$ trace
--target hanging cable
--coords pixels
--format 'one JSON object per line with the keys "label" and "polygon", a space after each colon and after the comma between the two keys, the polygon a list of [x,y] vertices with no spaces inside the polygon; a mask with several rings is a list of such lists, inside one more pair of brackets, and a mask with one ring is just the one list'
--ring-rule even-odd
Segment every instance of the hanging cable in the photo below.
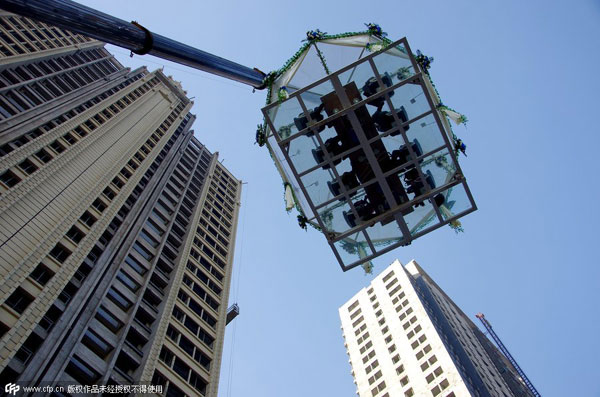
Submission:
{"label": "hanging cable", "polygon": [[[247,212],[247,208],[243,208],[241,237],[239,254],[238,255],[238,266],[236,267],[235,284],[231,295],[234,302],[238,302],[241,273],[243,261],[243,254],[245,235],[245,229]],[[233,322],[233,326],[231,340],[231,346],[229,354],[228,379],[227,380],[227,397],[230,397],[231,393],[231,388],[233,377],[233,371],[234,367],[233,362],[233,357],[235,349],[236,333],[237,324],[240,320],[238,320]],[[248,203],[249,192],[248,187],[248,182],[241,184],[246,185],[246,203]]]}

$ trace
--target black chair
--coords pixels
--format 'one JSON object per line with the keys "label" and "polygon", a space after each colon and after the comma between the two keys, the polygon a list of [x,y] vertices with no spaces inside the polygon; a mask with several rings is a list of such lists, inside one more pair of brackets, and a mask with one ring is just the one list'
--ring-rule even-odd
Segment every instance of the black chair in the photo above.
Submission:
{"label": "black chair", "polygon": [[[405,164],[411,160],[410,153],[405,145],[401,145],[399,149],[395,150],[390,154],[390,158],[388,162],[386,171],[387,171]],[[417,158],[423,154],[421,146],[417,139],[414,139],[411,147]],[[413,163],[409,167],[414,167]]]}
{"label": "black chair", "polygon": [[[415,193],[416,197],[426,193],[425,185],[421,179],[418,175],[416,168],[413,168],[405,174],[405,181],[409,186],[407,190],[408,193]],[[436,187],[434,179],[432,174],[430,170],[427,170],[425,174],[425,182],[429,185],[430,189],[434,189]]]}
{"label": "black chair", "polygon": [[[406,123],[408,120],[408,115],[403,105],[398,109],[396,109],[396,113],[399,119],[400,119],[402,123]],[[400,130],[393,132],[389,135],[394,136],[395,136],[400,134]],[[409,130],[410,129],[410,125],[405,125],[403,128],[405,132]]]}
{"label": "black chair", "polygon": [[[367,97],[374,95],[378,92],[380,85],[376,78],[377,77],[372,77],[366,81],[361,90],[363,94]],[[381,96],[371,101],[367,102],[367,104],[374,106],[378,108],[381,108],[385,102],[385,96]],[[387,72],[381,77],[382,81],[386,87],[390,87],[392,84],[392,79]],[[386,94],[391,98],[394,94],[393,90]]]}
{"label": "black chair", "polygon": [[[342,185],[343,183],[345,191],[349,191],[359,186],[360,184],[356,176],[353,172],[350,171],[343,173],[340,177]],[[335,196],[341,195],[340,185],[340,181],[328,181],[327,184],[331,193]],[[357,192],[355,191],[351,193],[348,195],[351,197],[355,196]],[[340,201],[342,201],[346,198],[342,197],[341,196]]]}
{"label": "black chair", "polygon": [[[294,123],[298,130],[298,131],[302,131],[308,127],[308,119],[303,112],[298,115],[298,117],[294,119]],[[315,123],[324,120],[324,116],[321,113],[323,109],[323,103],[309,112],[311,118]],[[319,133],[325,129],[325,125],[321,125],[317,130]],[[314,135],[313,131],[309,130],[306,135],[310,136]]]}
{"label": "black chair", "polygon": [[343,211],[343,216],[346,222],[350,228],[357,226],[356,222],[356,218],[353,212],[351,211]]}
{"label": "black chair", "polygon": [[[331,138],[330,138],[324,142],[324,146],[328,153],[332,156],[336,156],[340,154],[346,150],[344,143],[340,137],[336,136]],[[312,153],[315,161],[319,164],[325,161],[325,155],[323,149],[319,147],[320,148],[312,149]],[[342,158],[339,158],[333,161],[334,165],[339,164],[342,160]],[[327,170],[329,168],[329,164],[325,164],[322,168]]]}
{"label": "black chair", "polygon": [[445,198],[443,194],[440,193],[435,196],[434,196],[433,200],[438,207],[444,204],[445,202]]}
{"label": "black chair", "polygon": [[[381,111],[379,108],[372,116],[373,121],[376,127],[379,132],[384,132],[390,129],[396,125],[395,120],[391,111]],[[400,108],[395,110],[398,117],[402,123],[408,122],[408,116],[405,109],[402,105]],[[391,136],[396,136],[400,134],[399,130],[390,133]],[[408,130],[410,125],[404,126],[404,131]]]}

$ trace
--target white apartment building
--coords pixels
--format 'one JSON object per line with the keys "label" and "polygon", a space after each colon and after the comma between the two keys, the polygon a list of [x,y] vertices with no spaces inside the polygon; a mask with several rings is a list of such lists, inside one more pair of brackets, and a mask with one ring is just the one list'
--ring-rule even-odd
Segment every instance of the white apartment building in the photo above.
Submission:
{"label": "white apartment building", "polygon": [[339,309],[345,343],[358,395],[362,397],[400,397],[423,396],[459,397],[466,396],[531,396],[530,392],[519,379],[515,369],[485,336],[423,270],[414,260],[404,266],[397,260],[372,281],[368,287],[361,290]]}

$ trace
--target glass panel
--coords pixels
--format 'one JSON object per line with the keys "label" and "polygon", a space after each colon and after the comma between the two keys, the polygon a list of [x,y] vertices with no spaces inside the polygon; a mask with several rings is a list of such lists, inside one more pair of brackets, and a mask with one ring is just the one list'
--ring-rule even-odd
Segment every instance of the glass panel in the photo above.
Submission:
{"label": "glass panel", "polygon": [[315,159],[317,158],[315,153],[319,152],[320,145],[314,136],[300,135],[289,142],[289,149],[288,153],[290,157],[290,160],[298,173],[305,171],[310,168],[314,167],[317,163]]}
{"label": "glass panel", "polygon": [[[347,92],[356,94],[358,91],[361,100],[375,93],[379,89],[381,89],[377,83],[375,78],[375,74],[369,62],[362,62],[356,66],[340,74],[339,79],[342,85],[347,87]],[[355,96],[349,95],[351,104]]]}
{"label": "glass panel", "polygon": [[381,222],[379,222],[368,228],[366,231],[370,238],[372,243],[376,249],[383,248],[392,244],[394,244],[403,240],[403,235],[398,224],[392,214],[390,217],[385,219]]}
{"label": "glass panel", "polygon": [[304,115],[303,110],[297,98],[293,97],[281,102],[279,105],[272,108],[268,111],[268,116],[281,138],[284,139],[298,131],[295,128],[294,118],[296,118],[300,115]]}
{"label": "glass panel", "polygon": [[471,209],[472,207],[471,203],[462,184],[460,184],[448,189],[448,190],[443,193],[445,197],[445,203],[439,207],[442,214],[443,219],[447,219],[464,211]]}
{"label": "glass panel", "polygon": [[326,76],[326,73],[314,47],[311,45],[300,66],[287,86],[292,90],[297,90],[307,86]]}
{"label": "glass panel", "polygon": [[364,47],[356,47],[341,45],[330,44],[319,42],[318,47],[326,61],[328,69],[332,73],[356,61],[361,57],[369,54]]}
{"label": "glass panel", "polygon": [[322,104],[321,97],[334,91],[333,85],[330,80],[328,80],[300,94],[301,97],[307,109],[311,110],[318,107]]}
{"label": "glass panel", "polygon": [[394,89],[394,94],[390,97],[394,108],[398,113],[398,110],[403,109],[408,120],[410,120],[432,109],[426,97],[422,86],[418,83],[409,83]]}
{"label": "glass panel", "polygon": [[412,235],[414,235],[426,227],[431,226],[438,222],[438,219],[433,207],[429,200],[425,200],[420,205],[416,206],[412,212],[404,216],[404,220],[406,223]]}
{"label": "glass panel", "polygon": [[403,45],[399,45],[399,46],[391,48],[384,52],[375,56],[373,60],[380,75],[383,76],[387,74],[392,80],[392,84],[395,84],[415,74],[415,72],[408,55],[406,53]]}
{"label": "glass panel", "polygon": [[447,149],[443,149],[442,151],[437,152],[421,161],[420,165],[423,173],[432,176],[435,186],[436,187],[440,187],[448,183],[452,178],[456,172],[456,168],[452,159]]}
{"label": "glass panel", "polygon": [[446,144],[435,120],[433,114],[431,114],[414,122],[409,125],[409,128],[406,134],[409,141],[413,142],[417,139],[422,154],[432,151],[446,145]]}
{"label": "glass panel", "polygon": [[322,203],[333,198],[336,195],[340,194],[339,184],[337,184],[333,173],[330,169],[326,170],[320,168],[302,177],[302,181],[311,200],[313,205],[317,206]]}
{"label": "glass panel", "polygon": [[341,240],[334,243],[334,245],[342,260],[345,265],[353,263],[360,259],[373,254],[372,250],[369,247],[363,232],[357,232],[356,234]]}
{"label": "glass panel", "polygon": [[346,218],[351,211],[349,204],[345,200],[332,203],[318,211],[319,216],[324,224],[326,231],[342,233],[350,229],[349,225]]}

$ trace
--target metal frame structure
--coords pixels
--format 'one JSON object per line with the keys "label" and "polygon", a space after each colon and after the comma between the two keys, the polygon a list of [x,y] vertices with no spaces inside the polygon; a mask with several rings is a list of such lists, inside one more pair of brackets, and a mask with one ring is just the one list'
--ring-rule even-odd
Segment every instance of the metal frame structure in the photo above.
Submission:
{"label": "metal frame structure", "polygon": [[[435,91],[420,69],[405,37],[393,43],[386,48],[362,58],[347,66],[291,94],[285,101],[272,103],[262,109],[265,118],[273,136],[314,217],[309,216],[324,233],[341,267],[345,271],[369,261],[400,246],[407,245],[413,240],[453,221],[477,209],[456,157],[450,127],[446,118],[442,118],[436,109],[437,102],[434,102]],[[322,162],[299,173],[289,152],[290,142],[299,137],[310,133],[313,140],[323,151],[327,160],[325,164],[336,181],[341,181],[340,176],[336,169],[335,162],[358,150],[363,150],[375,177],[371,181],[348,190],[341,184],[342,195],[334,197],[322,203],[315,205],[301,178],[324,166]],[[408,164],[416,169],[421,179],[425,180],[424,172],[421,168],[422,161],[434,155],[443,153],[449,155],[456,171],[452,180],[442,186],[431,189],[426,185],[427,192],[404,203],[397,202],[391,188],[386,179],[407,168],[407,163],[384,172],[379,163],[371,145],[385,137],[399,132],[411,159]],[[414,70],[418,72],[403,81],[381,90],[376,94],[355,103],[350,100],[339,76],[365,62],[369,63],[380,87],[385,87],[382,77],[373,59],[393,47],[403,48],[408,56]],[[367,136],[355,111],[381,96],[390,109],[395,109],[391,100],[391,92],[409,84],[420,84],[429,105],[429,111],[404,122],[392,111],[396,127],[371,138]],[[329,232],[321,215],[326,208],[342,199],[349,204],[355,218],[359,220],[359,214],[351,198],[352,194],[377,182],[383,191],[384,198],[391,208],[366,222],[355,226],[342,233]],[[328,81],[333,85],[335,93],[343,106],[343,110],[320,121],[312,120],[310,111],[303,100],[302,94]],[[436,124],[443,138],[444,144],[418,156],[412,148],[404,127],[433,114]],[[359,141],[359,145],[336,155],[328,152],[317,129],[346,116]],[[308,121],[308,127],[284,139],[279,134],[270,117],[270,111],[288,100],[298,100]],[[432,198],[438,194],[460,184],[464,189],[471,205],[469,209],[445,219],[440,210]],[[438,223],[412,234],[403,217],[403,212],[427,200],[432,204]],[[398,241],[380,249],[374,247],[378,242],[369,237],[368,228],[389,217],[392,213],[403,236]],[[352,263],[345,263],[335,244],[362,232],[371,253]]]}
{"label": "metal frame structure", "polygon": [[[309,126],[291,137],[280,137],[269,117],[268,111],[281,103],[274,103],[262,109],[285,163],[291,173],[288,178],[296,181],[307,205],[302,209],[315,215],[309,221],[323,231],[341,266],[344,271],[366,262],[399,246],[410,244],[412,240],[476,210],[476,206],[457,162],[448,121],[435,109],[439,100],[432,85],[420,69],[404,37],[384,49],[366,56],[331,74],[325,66],[328,76],[295,92],[287,100],[294,98],[298,100]],[[129,23],[69,0],[0,0],[0,8],[119,46],[140,54],[150,54],[243,83],[259,89],[265,88],[266,75],[256,68],[252,69],[153,33],[136,22]],[[421,87],[429,105],[429,111],[407,120],[401,120],[391,98],[393,91],[408,84],[415,84]],[[387,87],[374,59],[391,48],[398,48],[407,56],[415,73],[408,78],[403,77],[398,83]],[[431,115],[443,137],[444,145],[424,153],[416,153],[405,132],[411,124]],[[311,133],[313,141],[327,160],[309,170],[297,171],[288,151],[290,142],[299,136]],[[334,199],[315,205],[301,178],[320,167],[327,168],[342,194],[336,193]],[[324,121],[314,120],[300,95],[325,82],[332,84],[334,101],[344,109],[327,110],[328,116]],[[367,62],[371,68],[374,82],[379,88],[375,94],[363,99],[354,84],[355,97],[351,99],[339,78],[343,73]],[[345,148],[345,153],[329,153],[317,130],[336,120],[354,133],[352,139],[358,141],[358,147]],[[440,188],[429,182],[422,169],[423,161],[437,153],[450,158],[454,172],[452,180],[446,180]],[[391,129],[379,135],[380,125],[370,137],[363,128],[365,108],[374,99],[381,99],[378,112],[385,103],[391,111],[386,115]],[[463,188],[471,207],[450,217],[449,210],[443,214],[435,201],[444,202],[445,196],[438,200],[443,191],[459,185]],[[396,168],[383,167],[377,156],[384,152],[383,137],[400,135],[403,142],[401,148],[408,157],[401,155],[402,165],[397,165],[398,160],[392,159]],[[349,204],[349,211],[343,213],[351,229],[340,232],[328,231],[327,225],[320,215],[326,212],[331,217],[337,199]],[[439,223],[421,230],[430,221],[431,210],[427,215],[427,222],[419,221],[420,227],[411,230],[402,216],[428,201]],[[358,186],[347,189],[335,166],[350,155],[353,173],[356,164],[360,163],[361,175]],[[367,229],[379,222],[383,226],[395,221],[401,233],[378,241],[370,236]],[[362,259],[346,264],[336,246],[345,242],[355,243]],[[419,187],[411,186],[405,191],[398,173],[411,168],[410,180]],[[366,192],[360,211],[351,199],[361,188]],[[407,193],[415,192],[415,198],[409,200]],[[340,133],[340,145],[344,147],[343,134]],[[364,153],[357,162],[358,149]],[[380,146],[376,155],[372,146]],[[360,235],[360,242],[351,238]],[[385,249],[374,248],[386,244]],[[403,175],[406,184],[408,172]],[[368,113],[366,117],[373,124]],[[358,219],[364,223],[357,225]]]}

